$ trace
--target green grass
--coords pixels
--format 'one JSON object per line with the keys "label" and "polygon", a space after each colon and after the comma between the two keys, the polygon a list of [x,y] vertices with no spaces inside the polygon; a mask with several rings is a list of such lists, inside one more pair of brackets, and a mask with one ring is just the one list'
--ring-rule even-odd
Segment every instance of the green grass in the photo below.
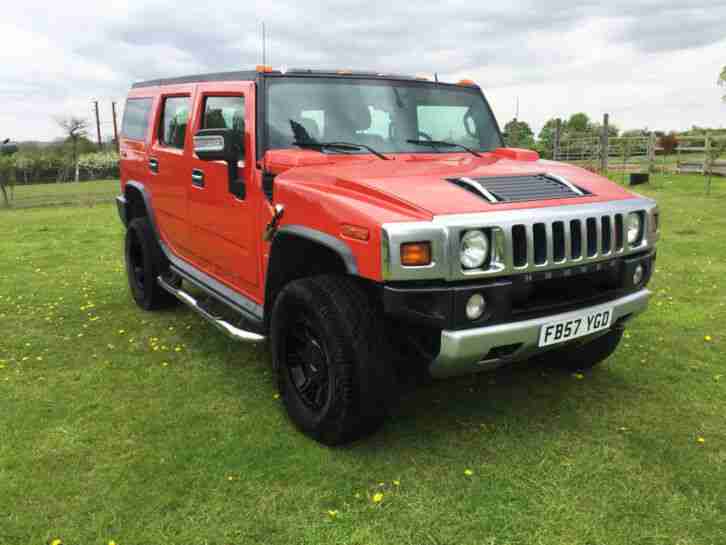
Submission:
{"label": "green grass", "polygon": [[[29,185],[21,184],[16,185],[11,191],[13,196],[11,203],[12,208],[23,208],[68,205],[91,205],[106,202],[111,202],[119,192],[119,180],[105,180],[64,183],[36,184]],[[0,197],[0,211],[5,210],[4,203]]]}
{"label": "green grass", "polygon": [[[633,322],[618,352],[605,364],[582,377],[525,366],[435,383],[404,395],[383,430],[373,438],[345,448],[329,449],[310,441],[292,428],[276,395],[267,352],[232,343],[184,308],[149,315],[136,308],[127,293],[121,249],[123,231],[113,206],[46,208],[0,213],[0,325],[0,545],[41,544],[58,537],[67,545],[130,544],[509,544],[721,544],[726,536],[726,333],[726,182],[717,178],[711,198],[705,198],[701,177],[670,177],[638,191],[659,198],[663,227],[651,309]],[[379,505],[371,500],[378,491],[384,495]]]}

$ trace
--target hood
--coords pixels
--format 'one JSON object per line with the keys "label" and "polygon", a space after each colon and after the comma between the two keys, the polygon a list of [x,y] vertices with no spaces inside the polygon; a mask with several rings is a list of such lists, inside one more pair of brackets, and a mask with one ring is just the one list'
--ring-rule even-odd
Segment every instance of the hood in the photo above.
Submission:
{"label": "hood", "polygon": [[[493,153],[486,153],[480,158],[469,155],[451,154],[440,155],[428,154],[397,156],[388,161],[367,157],[351,156],[339,161],[340,156],[329,156],[318,154],[309,157],[316,165],[302,160],[290,165],[283,175],[285,180],[329,184],[345,189],[397,201],[433,215],[468,213],[582,204],[633,198],[632,194],[606,178],[573,165],[538,159],[534,153],[504,153],[512,150],[498,150]],[[583,190],[584,195],[566,198],[535,198],[513,202],[490,202],[482,195],[450,180],[461,178],[476,179],[490,177],[540,175],[552,174],[568,181]]]}

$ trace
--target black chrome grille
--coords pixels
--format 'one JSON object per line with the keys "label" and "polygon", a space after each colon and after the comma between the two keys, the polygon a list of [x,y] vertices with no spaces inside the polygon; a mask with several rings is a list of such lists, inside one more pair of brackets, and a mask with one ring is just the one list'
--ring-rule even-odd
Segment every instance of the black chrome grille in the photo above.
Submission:
{"label": "black chrome grille", "polygon": [[492,176],[473,178],[466,177],[449,179],[450,182],[478,195],[493,204],[500,203],[573,198],[592,194],[586,190],[577,186],[558,176],[547,174],[537,174],[533,175],[503,176]]}

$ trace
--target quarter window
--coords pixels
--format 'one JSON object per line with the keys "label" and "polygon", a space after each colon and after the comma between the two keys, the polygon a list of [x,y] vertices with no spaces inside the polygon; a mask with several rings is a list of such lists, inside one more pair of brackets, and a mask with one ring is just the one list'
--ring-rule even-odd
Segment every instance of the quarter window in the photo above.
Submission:
{"label": "quarter window", "polygon": [[135,140],[145,140],[152,104],[152,98],[136,98],[132,99],[128,99],[125,106],[122,124],[122,136],[128,139]]}
{"label": "quarter window", "polygon": [[189,105],[190,101],[189,97],[169,97],[164,100],[162,118],[162,122],[160,128],[159,140],[161,144],[166,146],[180,149],[184,148],[186,134],[189,116]]}

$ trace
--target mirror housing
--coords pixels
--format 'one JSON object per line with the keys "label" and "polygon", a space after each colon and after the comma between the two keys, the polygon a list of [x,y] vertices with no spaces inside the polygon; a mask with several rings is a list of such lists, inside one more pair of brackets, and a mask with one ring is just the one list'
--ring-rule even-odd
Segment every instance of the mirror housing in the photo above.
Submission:
{"label": "mirror housing", "polygon": [[197,132],[193,138],[193,146],[195,154],[202,160],[209,161],[217,160],[232,161],[236,162],[239,156],[240,148],[244,148],[241,140],[237,142],[235,131],[227,128],[218,128],[216,129],[203,129]]}
{"label": "mirror housing", "polygon": [[245,199],[245,187],[244,180],[238,178],[238,163],[241,153],[244,149],[244,144],[239,132],[226,128],[201,129],[193,136],[193,146],[194,152],[202,161],[214,161],[221,160],[226,162],[228,166],[228,191],[240,199]]}

